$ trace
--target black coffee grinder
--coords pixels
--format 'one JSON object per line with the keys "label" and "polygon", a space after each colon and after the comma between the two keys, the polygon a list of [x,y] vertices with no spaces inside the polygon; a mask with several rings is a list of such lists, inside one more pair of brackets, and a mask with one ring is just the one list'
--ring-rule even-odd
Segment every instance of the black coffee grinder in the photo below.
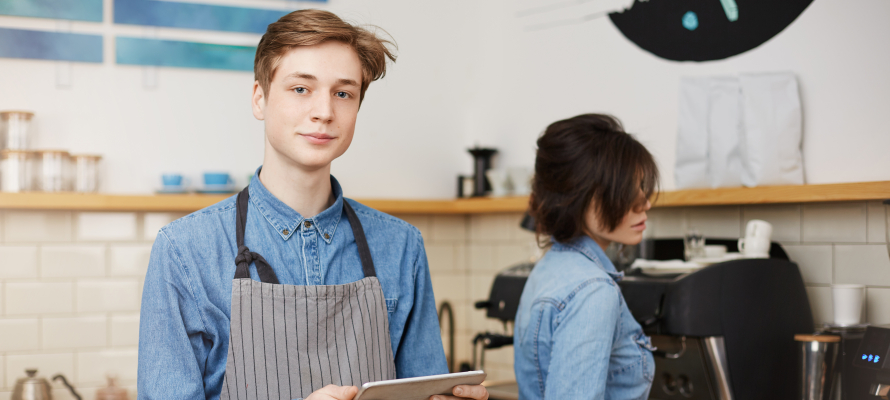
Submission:
{"label": "black coffee grinder", "polygon": [[477,197],[484,196],[491,191],[491,186],[486,176],[486,171],[491,168],[491,158],[497,151],[496,149],[486,148],[480,148],[478,146],[467,150],[474,158],[474,188],[472,196]]}

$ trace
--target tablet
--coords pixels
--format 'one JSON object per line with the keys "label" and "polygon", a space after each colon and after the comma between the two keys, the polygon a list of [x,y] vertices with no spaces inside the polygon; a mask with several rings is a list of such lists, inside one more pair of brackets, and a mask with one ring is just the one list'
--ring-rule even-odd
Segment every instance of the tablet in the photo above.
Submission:
{"label": "tablet", "polygon": [[464,372],[399,379],[370,382],[363,385],[353,400],[426,400],[431,396],[440,394],[453,396],[452,391],[455,385],[479,385],[485,380],[486,373],[481,371]]}

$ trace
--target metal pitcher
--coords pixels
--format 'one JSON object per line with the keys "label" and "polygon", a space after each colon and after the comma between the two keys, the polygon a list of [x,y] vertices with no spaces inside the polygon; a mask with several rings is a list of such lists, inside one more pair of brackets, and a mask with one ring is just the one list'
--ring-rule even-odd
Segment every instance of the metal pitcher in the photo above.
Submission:
{"label": "metal pitcher", "polygon": [[[50,382],[44,378],[35,376],[37,372],[36,368],[26,370],[27,377],[19,378],[16,382],[11,399],[14,400],[52,400],[52,394]],[[64,385],[69,389],[74,397],[78,400],[82,400],[81,397],[67,381],[63,375],[59,374],[51,378],[54,380],[61,380]]]}

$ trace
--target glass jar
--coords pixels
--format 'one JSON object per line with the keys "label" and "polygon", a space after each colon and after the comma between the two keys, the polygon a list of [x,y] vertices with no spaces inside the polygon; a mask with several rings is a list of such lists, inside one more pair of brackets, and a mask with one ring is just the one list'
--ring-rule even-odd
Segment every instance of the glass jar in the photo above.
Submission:
{"label": "glass jar", "polygon": [[0,134],[2,138],[2,144],[0,144],[0,149],[25,150],[29,149],[32,142],[31,121],[34,115],[31,111],[0,111]]}
{"label": "glass jar", "polygon": [[2,171],[0,178],[0,188],[4,192],[21,192],[33,190],[34,186],[34,168],[35,153],[31,151],[7,149],[0,151],[0,171]]}
{"label": "glass jar", "polygon": [[78,154],[76,155],[71,155],[74,173],[73,182],[73,190],[77,192],[90,193],[97,192],[99,183],[99,169],[98,164],[101,159],[101,155]]}
{"label": "glass jar", "polygon": [[37,152],[39,157],[37,161],[38,167],[38,189],[47,192],[60,192],[70,190],[70,180],[67,175],[70,171],[70,156],[68,152],[63,150],[41,150]]}

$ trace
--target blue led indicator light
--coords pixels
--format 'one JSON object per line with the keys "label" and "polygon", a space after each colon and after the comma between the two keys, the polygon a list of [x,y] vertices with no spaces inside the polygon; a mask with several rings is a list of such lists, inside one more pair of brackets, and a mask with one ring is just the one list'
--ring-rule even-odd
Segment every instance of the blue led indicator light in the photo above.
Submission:
{"label": "blue led indicator light", "polygon": [[874,358],[874,363],[878,363],[880,358],[881,357],[876,355]]}
{"label": "blue led indicator light", "polygon": [[870,362],[872,361],[874,357],[873,355],[869,355],[868,357],[868,361]]}
{"label": "blue led indicator light", "polygon": [[863,354],[862,357],[863,360],[865,360],[869,357],[865,354]]}

